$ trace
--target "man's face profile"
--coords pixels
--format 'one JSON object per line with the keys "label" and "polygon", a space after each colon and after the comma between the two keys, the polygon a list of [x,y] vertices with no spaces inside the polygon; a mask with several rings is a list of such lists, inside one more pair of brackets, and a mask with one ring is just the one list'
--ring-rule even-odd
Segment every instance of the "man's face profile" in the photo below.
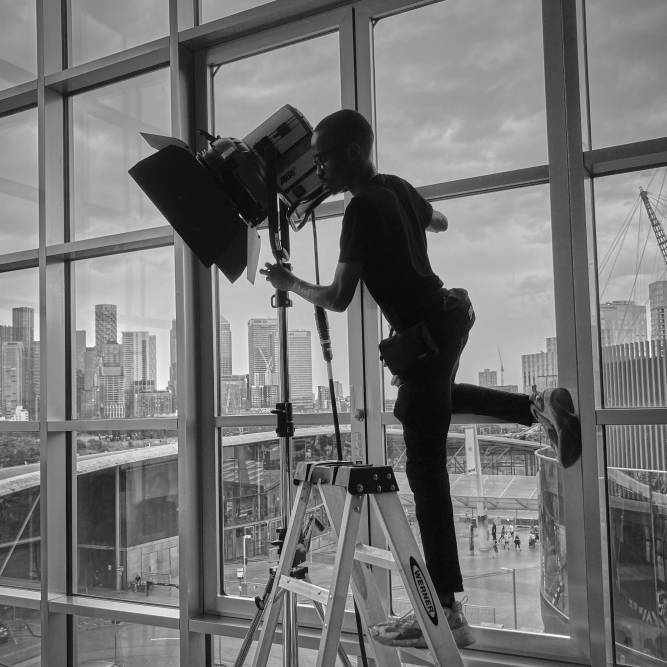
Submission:
{"label": "man's face profile", "polygon": [[314,131],[311,142],[314,153],[313,157],[318,177],[332,194],[345,191],[348,185],[350,164],[347,158],[347,151],[345,146],[337,145],[334,137],[324,130]]}

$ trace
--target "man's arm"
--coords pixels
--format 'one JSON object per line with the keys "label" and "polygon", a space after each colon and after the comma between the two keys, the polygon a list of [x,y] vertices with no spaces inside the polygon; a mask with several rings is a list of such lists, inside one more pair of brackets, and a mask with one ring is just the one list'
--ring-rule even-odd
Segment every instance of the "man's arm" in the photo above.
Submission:
{"label": "man's arm", "polygon": [[351,301],[358,283],[361,276],[363,264],[359,262],[338,262],[332,284],[325,286],[312,284],[299,278],[290,271],[278,264],[265,263],[265,268],[259,271],[275,288],[293,292],[313,304],[329,310],[340,312],[344,311]]}
{"label": "man's arm", "polygon": [[448,230],[448,220],[446,216],[440,212],[434,209],[432,213],[431,221],[427,227],[427,231],[436,232],[440,232]]}

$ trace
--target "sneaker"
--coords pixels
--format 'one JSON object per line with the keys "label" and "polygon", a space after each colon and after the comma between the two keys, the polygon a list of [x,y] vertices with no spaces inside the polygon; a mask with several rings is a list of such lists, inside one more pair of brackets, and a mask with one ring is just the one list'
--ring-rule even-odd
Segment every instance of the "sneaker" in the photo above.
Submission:
{"label": "sneaker", "polygon": [[561,464],[565,469],[574,464],[579,458],[581,454],[581,434],[579,418],[575,415],[573,401],[568,389],[562,388],[546,389],[542,392],[537,392],[534,387],[534,392],[531,396],[531,404],[530,409],[533,416],[544,428]]}
{"label": "sneaker", "polygon": [[[395,647],[427,648],[427,644],[414,611],[410,611],[402,617],[369,627],[369,632],[372,638],[382,644]],[[455,641],[458,648],[463,648],[475,642],[471,628],[462,611],[462,606],[461,602],[455,602],[452,608],[443,607],[444,613]]]}

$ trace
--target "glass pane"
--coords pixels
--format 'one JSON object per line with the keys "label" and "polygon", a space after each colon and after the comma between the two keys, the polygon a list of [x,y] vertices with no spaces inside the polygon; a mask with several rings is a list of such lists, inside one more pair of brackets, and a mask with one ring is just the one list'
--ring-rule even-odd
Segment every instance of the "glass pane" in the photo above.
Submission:
{"label": "glass pane", "polygon": [[268,3],[271,0],[226,0],[222,3],[217,0],[201,0],[200,10],[202,23],[210,21],[235,14],[242,11]]}
{"label": "glass pane", "polygon": [[164,225],[166,221],[127,173],[136,162],[154,152],[138,133],[143,132],[170,135],[170,91],[168,70],[162,69],[71,97],[72,129],[71,218],[72,238],[87,238]]}
{"label": "glass pane", "polygon": [[40,665],[41,651],[41,619],[39,610],[8,606],[0,606],[0,664],[10,667],[19,667],[23,665]]}
{"label": "glass pane", "polygon": [[76,65],[133,47],[167,35],[169,31],[169,3],[165,0],[143,0],[140,4],[129,0],[117,0],[113,4],[102,0],[70,0],[69,43],[71,65]]}
{"label": "glass pane", "polygon": [[135,624],[98,618],[80,617],[76,618],[77,667],[111,667],[119,665],[126,667],[179,667],[179,634],[178,630],[152,626]]}
{"label": "glass pane", "polygon": [[[225,566],[224,589],[225,594],[253,597],[264,593],[270,565],[278,562],[277,548],[270,543],[277,538],[277,531],[283,525],[280,480],[280,445],[273,426],[225,427],[222,436],[222,480],[223,554]],[[311,539],[308,560],[317,566],[308,572],[311,580],[319,585],[328,587],[333,569],[335,550],[334,538],[320,498],[313,494],[308,515],[313,517]],[[329,460],[337,458],[334,426],[298,427],[292,442],[292,470],[302,460]],[[350,459],[350,425],[341,425],[341,445],[344,458]]]}
{"label": "glass pane", "polygon": [[595,179],[595,211],[599,281],[600,334],[602,349],[603,400],[606,407],[651,407],[667,405],[667,371],[665,347],[667,338],[667,242],[665,238],[667,211],[667,169],[628,173]]}
{"label": "glass pane", "polygon": [[665,631],[667,620],[667,473],[667,424],[657,425],[630,425],[606,427],[609,518],[609,541],[616,655],[618,663],[638,666],[663,664],[667,659],[667,635]]}
{"label": "glass pane", "polygon": [[79,432],[75,434],[77,461],[78,590],[81,594],[157,604],[178,605],[179,568],[178,547],[178,444],[176,431],[137,431]]}
{"label": "glass pane", "polygon": [[[558,384],[549,195],[545,186],[440,202],[434,205],[450,219],[447,232],[428,236],[430,263],[448,287],[462,286],[468,291],[477,316],[456,375],[456,382],[502,390],[517,397],[517,416],[530,420],[519,393],[530,393],[533,382],[541,389]],[[542,596],[545,554],[541,539],[543,508],[548,499],[539,491],[537,451],[549,443],[540,426],[508,423],[452,424],[445,443],[459,559],[465,592],[456,596],[464,601],[467,620],[476,625],[536,632],[562,633],[567,631]],[[398,475],[401,499],[416,537],[420,540],[413,495],[406,478],[406,449],[401,426],[386,428],[386,456]],[[401,613],[410,606],[400,580],[393,579],[394,610]],[[390,386],[390,373],[385,373],[385,409],[393,408],[397,389]],[[482,415],[491,404],[479,402],[473,405]],[[561,512],[558,534],[564,537],[565,523]]]}
{"label": "glass pane", "polygon": [[664,64],[667,60],[667,45],[664,38],[667,27],[667,4],[662,0],[637,0],[631,3],[620,0],[586,0],[586,16],[587,42],[592,143],[594,147],[608,146],[664,136],[667,101],[667,75]]}
{"label": "glass pane", "polygon": [[[542,598],[541,565],[546,556],[546,544],[541,541],[544,495],[538,495],[538,460],[535,455],[547,440],[538,428],[526,435],[524,428],[506,424],[452,426],[447,439],[447,462],[453,506],[458,555],[463,578],[464,592],[455,596],[464,603],[464,612],[470,624],[501,629],[518,629],[524,631],[558,633],[565,631]],[[386,432],[387,459],[394,468],[399,485],[399,496],[416,539],[421,547],[421,538],[416,518],[414,501],[405,472],[405,446],[401,427],[387,427]],[[392,602],[395,613],[404,614],[411,606],[400,578],[392,577]],[[471,464],[466,455],[466,444],[475,442],[481,465],[481,475],[466,471]]]}
{"label": "glass pane", "polygon": [[38,296],[39,290],[37,268],[4,273],[0,277],[0,357],[0,419],[16,421],[38,420],[39,416],[40,396],[40,365],[39,314]]}
{"label": "glass pane", "polygon": [[173,247],[150,250],[75,262],[76,370],[73,394],[77,414],[82,418],[125,418],[173,415],[176,411],[175,347],[173,340],[175,333],[175,305]]}
{"label": "glass pane", "polygon": [[[278,325],[278,314],[271,306],[271,299],[275,292],[259,273],[253,286],[243,276],[232,285],[219,273],[220,288],[219,293],[220,327],[219,337],[220,381],[220,414],[264,413],[275,407],[278,398],[280,381]],[[288,309],[288,342],[290,397],[295,412],[330,411],[327,369],[321,353],[313,306],[298,297],[293,297],[293,307]],[[346,313],[327,312],[333,356],[332,366],[338,411],[349,411],[349,389],[347,319]],[[327,219],[317,223],[320,269],[323,284],[332,281],[338,257],[337,251],[341,219]],[[295,273],[306,280],[315,282],[312,235],[306,228],[291,238],[291,258]],[[259,266],[274,260],[270,250],[268,235],[265,230],[261,233],[262,243]],[[325,248],[334,248],[335,252],[324,252]]]}
{"label": "glass pane", "polygon": [[2,244],[1,254],[35,248],[38,244],[38,188],[37,143],[37,109],[30,109],[23,112],[0,118],[0,212],[0,240]]}
{"label": "glass pane", "polygon": [[[224,667],[233,665],[239,652],[243,640],[239,638],[224,636],[213,636],[212,640],[214,648],[214,660],[213,667]],[[300,667],[315,667],[317,664],[318,650],[301,648],[299,650],[299,663]],[[281,643],[273,643],[267,664],[273,667],[283,664],[283,651]],[[249,651],[245,664],[252,664],[257,644],[253,643]]]}
{"label": "glass pane", "polygon": [[499,3],[492,0],[449,0],[378,21],[374,28],[374,54],[378,161],[381,172],[398,174],[416,185],[444,181],[541,164],[547,161],[546,126],[540,3],[533,0],[516,0]]}
{"label": "glass pane", "polygon": [[[40,520],[40,466],[39,462],[40,444],[38,433],[18,432],[0,432],[0,584],[37,587],[41,575]],[[0,648],[2,643],[0,629]]]}
{"label": "glass pane", "polygon": [[313,127],[325,116],[340,108],[340,77],[339,42],[338,33],[332,33],[223,65],[218,72],[214,81],[215,117],[215,131],[222,136],[244,137],[282,106],[289,103],[303,113]]}
{"label": "glass pane", "polygon": [[28,0],[3,0],[0,4],[0,12],[3,18],[0,28],[0,90],[16,85],[35,79],[37,70],[36,25],[36,3]]}

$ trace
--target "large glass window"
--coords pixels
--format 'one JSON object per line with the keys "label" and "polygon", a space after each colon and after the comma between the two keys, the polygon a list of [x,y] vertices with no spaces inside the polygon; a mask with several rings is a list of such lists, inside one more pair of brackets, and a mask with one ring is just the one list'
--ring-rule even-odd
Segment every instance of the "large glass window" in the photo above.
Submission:
{"label": "large glass window", "polygon": [[121,51],[167,35],[169,30],[169,3],[164,0],[145,0],[140,3],[124,0],[108,3],[101,0],[69,0],[69,50],[70,64],[75,65]]}
{"label": "large glass window", "polygon": [[139,229],[165,225],[166,221],[127,173],[136,162],[154,152],[138,133],[145,132],[166,135],[170,135],[170,94],[168,70],[163,69],[71,97],[72,118],[71,215],[71,237],[76,239],[107,235]]}
{"label": "large glass window", "polygon": [[41,578],[40,543],[40,498],[39,437],[38,433],[22,432],[4,432],[0,433],[0,584],[5,585],[36,586]]}
{"label": "large glass window", "polygon": [[121,418],[164,416],[176,414],[176,350],[173,344],[175,333],[175,299],[173,289],[164,287],[173,285],[174,277],[173,249],[169,247],[75,262],[76,366],[73,395],[78,416],[82,418]]}
{"label": "large glass window", "polygon": [[239,12],[268,3],[271,0],[228,0],[223,3],[213,0],[200,0],[201,22],[206,22],[232,15]]}
{"label": "large glass window", "polygon": [[37,109],[31,109],[26,111],[0,118],[0,239],[2,245],[2,254],[37,247],[38,242],[37,133]]}
{"label": "large glass window", "polygon": [[41,650],[41,619],[39,610],[28,609],[12,606],[0,606],[0,664],[12,667],[22,665],[40,664]]}
{"label": "large glass window", "polygon": [[588,0],[585,2],[592,142],[594,147],[608,146],[664,136],[667,104],[667,75],[664,64],[667,59],[667,46],[664,37],[667,27],[667,5],[661,0],[640,0],[630,3],[619,0]]}
{"label": "large glass window", "polygon": [[75,436],[77,451],[77,487],[78,591],[82,594],[156,604],[178,605],[179,571],[178,542],[178,448],[176,431],[139,431],[77,432]]}
{"label": "large glass window", "polygon": [[523,0],[499,3],[488,0],[450,0],[381,20],[373,27],[378,161],[381,172],[399,174],[416,185],[445,181],[546,163],[546,125],[540,6],[535,0]]}
{"label": "large glass window", "polygon": [[38,288],[38,274],[36,268],[0,274],[1,295],[0,303],[0,420],[25,421],[38,419],[41,395],[40,370],[40,357]]}
{"label": "large glass window", "polygon": [[166,628],[115,621],[99,618],[78,616],[76,620],[77,667],[97,667],[103,665],[126,665],[134,667],[153,665],[168,667],[179,667],[179,631]]}
{"label": "large glass window", "polygon": [[4,0],[0,5],[2,20],[0,27],[0,90],[35,79],[37,70],[37,52],[36,3],[28,0]]}
{"label": "large glass window", "polygon": [[664,229],[667,224],[667,168],[622,174],[595,179],[595,201],[599,281],[600,337],[602,353],[602,373],[605,407],[630,408],[667,406],[667,371],[665,347],[667,336],[667,246]]}
{"label": "large glass window", "polygon": [[616,654],[618,663],[640,666],[667,660],[667,643],[665,639],[665,626],[667,619],[667,471],[665,456],[667,441],[667,424],[657,425],[633,425],[611,426],[606,428],[609,519],[609,540]]}

